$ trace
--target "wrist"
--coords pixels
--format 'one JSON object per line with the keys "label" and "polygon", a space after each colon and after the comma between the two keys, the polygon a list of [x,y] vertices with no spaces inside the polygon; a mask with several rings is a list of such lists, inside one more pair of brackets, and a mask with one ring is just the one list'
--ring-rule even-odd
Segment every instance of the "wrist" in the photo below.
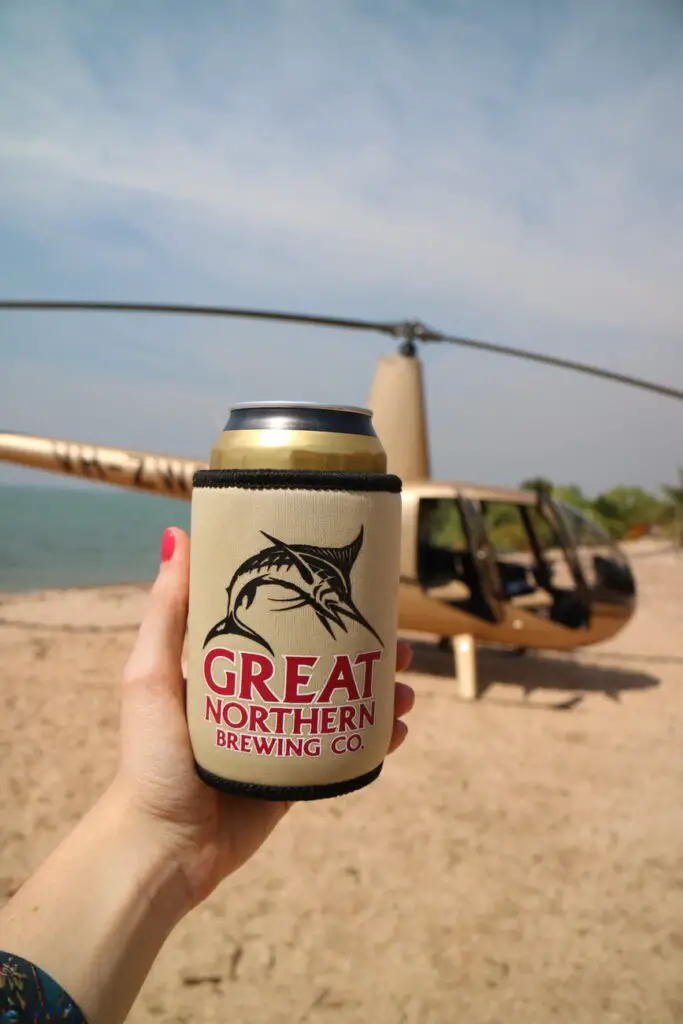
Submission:
{"label": "wrist", "polygon": [[217,833],[218,823],[214,809],[204,813],[194,805],[189,815],[181,806],[172,811],[164,807],[159,811],[149,797],[141,801],[135,785],[131,786],[125,776],[117,776],[101,799],[112,819],[122,822],[122,826],[146,852],[146,857],[156,866],[160,876],[168,880],[176,895],[175,902],[180,917],[186,915],[208,896],[225,872],[218,870],[217,865],[220,853]]}
{"label": "wrist", "polygon": [[121,868],[139,889],[141,898],[149,902],[163,896],[170,931],[193,907],[192,895],[184,867],[185,845],[179,831],[172,823],[159,819],[140,808],[121,783],[116,778],[98,801],[92,811],[101,819],[100,824],[106,835],[114,837],[114,844],[111,853],[121,860]]}
{"label": "wrist", "polygon": [[35,964],[56,980],[81,1009],[90,1024],[119,1024],[124,1020],[150,968],[173,928],[191,907],[189,890],[169,831],[155,825],[128,800],[122,787],[114,783],[0,913],[0,947]]}

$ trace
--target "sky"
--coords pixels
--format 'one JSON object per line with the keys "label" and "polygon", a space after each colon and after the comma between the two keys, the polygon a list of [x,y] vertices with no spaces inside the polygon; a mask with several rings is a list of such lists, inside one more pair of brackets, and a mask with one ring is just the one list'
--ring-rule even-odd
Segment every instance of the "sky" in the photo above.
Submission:
{"label": "sky", "polygon": [[[412,0],[236,0],[192,5],[178,0],[4,0],[0,14],[0,297],[210,303],[386,320],[417,319],[446,332],[576,359],[683,388],[683,9],[679,0]],[[377,359],[395,347],[385,336],[332,329],[169,316],[0,311],[0,428],[205,458],[233,402],[277,399],[366,404]],[[683,403],[604,381],[453,346],[423,345],[419,352],[424,364],[433,476],[510,485],[535,474],[581,485],[590,493],[627,481],[653,488],[674,480],[683,459]],[[0,482],[64,482],[61,478],[0,464]]]}

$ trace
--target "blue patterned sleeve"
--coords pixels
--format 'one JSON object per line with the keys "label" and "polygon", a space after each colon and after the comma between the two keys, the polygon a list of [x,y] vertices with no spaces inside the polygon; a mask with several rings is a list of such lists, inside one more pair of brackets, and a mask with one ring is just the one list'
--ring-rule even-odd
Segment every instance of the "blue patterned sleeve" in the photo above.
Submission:
{"label": "blue patterned sleeve", "polygon": [[69,996],[52,978],[39,968],[20,957],[0,950],[0,1024],[69,1024],[87,1024],[85,1018],[77,1005]]}

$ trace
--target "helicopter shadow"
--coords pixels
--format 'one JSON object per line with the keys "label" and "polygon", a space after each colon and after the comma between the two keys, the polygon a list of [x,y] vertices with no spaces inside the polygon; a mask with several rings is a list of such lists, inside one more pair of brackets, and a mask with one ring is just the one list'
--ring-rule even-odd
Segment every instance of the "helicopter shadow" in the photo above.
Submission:
{"label": "helicopter shadow", "polygon": [[[484,696],[491,687],[501,684],[523,688],[523,700],[496,699],[490,694],[486,702],[549,710],[573,710],[590,694],[601,694],[618,704],[622,694],[631,691],[649,689],[660,685],[660,678],[649,673],[599,665],[559,655],[549,656],[536,651],[520,654],[504,649],[481,646],[477,650],[477,669],[479,697]],[[421,673],[456,681],[453,653],[441,644],[410,638],[414,656],[408,673]],[[530,702],[525,699],[537,691],[562,693],[564,698],[559,701]]]}

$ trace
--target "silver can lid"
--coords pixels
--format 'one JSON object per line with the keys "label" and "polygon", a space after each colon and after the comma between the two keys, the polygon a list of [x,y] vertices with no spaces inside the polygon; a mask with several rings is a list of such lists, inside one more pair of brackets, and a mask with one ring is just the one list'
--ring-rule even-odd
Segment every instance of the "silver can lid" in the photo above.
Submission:
{"label": "silver can lid", "polygon": [[231,407],[229,418],[224,431],[247,430],[272,430],[324,432],[372,436],[376,436],[372,422],[372,411],[364,408],[348,406],[329,406],[312,403],[274,402],[244,403]]}
{"label": "silver can lid", "polygon": [[372,416],[371,410],[362,407],[335,405],[328,405],[309,402],[275,401],[265,401],[261,402],[240,403],[232,406],[230,411],[268,409],[299,409],[349,413]]}

